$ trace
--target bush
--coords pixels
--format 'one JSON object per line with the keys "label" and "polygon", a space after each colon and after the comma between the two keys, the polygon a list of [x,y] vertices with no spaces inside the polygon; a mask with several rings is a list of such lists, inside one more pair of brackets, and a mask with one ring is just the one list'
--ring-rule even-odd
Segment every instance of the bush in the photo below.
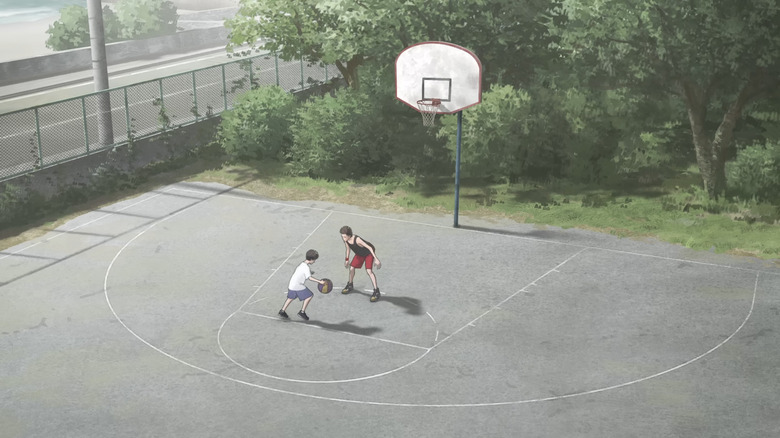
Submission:
{"label": "bush", "polygon": [[[60,19],[51,24],[46,32],[49,36],[45,44],[49,48],[56,51],[68,50],[76,48],[87,47],[90,45],[90,38],[88,12],[86,8],[76,5],[70,5],[63,8],[60,12]],[[117,16],[108,6],[104,6],[103,11],[104,33],[105,42],[108,43],[119,41],[120,37],[120,25]]]}
{"label": "bush", "polygon": [[744,199],[754,199],[770,202],[780,202],[780,141],[775,140],[763,143],[757,143],[743,148],[737,152],[736,160],[726,163],[727,180],[729,184],[729,194]]}
{"label": "bush", "polygon": [[[516,179],[522,169],[525,144],[527,138],[531,99],[526,91],[514,89],[510,86],[497,86],[484,93],[481,104],[470,108],[463,118],[462,142],[469,146],[461,148],[462,173],[464,177],[486,177],[492,180]],[[449,149],[454,152],[457,144],[457,116],[441,117],[442,128],[439,132],[440,137],[445,138]]]}
{"label": "bush", "polygon": [[125,39],[140,39],[176,33],[178,17],[177,9],[171,1],[165,0],[123,0],[116,4],[117,14],[122,27],[121,36]]}
{"label": "bush", "polygon": [[246,159],[261,159],[265,158],[280,159],[287,155],[292,143],[290,127],[296,117],[297,105],[295,97],[278,86],[268,86],[254,89],[240,96],[236,101],[233,109],[222,114],[222,120],[217,132],[217,141],[225,151],[229,158],[233,160]]}
{"label": "bush", "polygon": [[329,95],[306,102],[299,112],[299,116],[292,127],[294,141],[290,156],[295,173],[334,180],[384,175],[391,167],[392,159],[386,146],[389,136],[383,122],[380,104],[374,99],[369,97],[365,91],[347,89],[335,91],[334,96]]}

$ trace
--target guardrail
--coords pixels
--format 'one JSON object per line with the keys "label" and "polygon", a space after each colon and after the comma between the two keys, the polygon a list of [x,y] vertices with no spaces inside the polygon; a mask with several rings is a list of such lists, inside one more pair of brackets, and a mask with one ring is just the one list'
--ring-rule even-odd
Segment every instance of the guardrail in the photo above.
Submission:
{"label": "guardrail", "polygon": [[284,62],[273,53],[244,58],[223,64],[102,91],[0,115],[0,182],[123,144],[197,122],[232,108],[235,98],[255,86],[277,85],[290,92],[297,92],[328,81],[337,75],[326,66],[310,64],[304,61]]}

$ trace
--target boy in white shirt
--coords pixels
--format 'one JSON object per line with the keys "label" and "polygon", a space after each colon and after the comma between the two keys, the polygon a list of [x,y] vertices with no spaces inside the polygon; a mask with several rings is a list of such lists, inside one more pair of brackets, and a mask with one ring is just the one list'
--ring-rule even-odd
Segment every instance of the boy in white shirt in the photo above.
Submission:
{"label": "boy in white shirt", "polygon": [[310,320],[305,311],[314,294],[305,285],[305,280],[310,280],[324,285],[324,280],[319,280],[312,276],[313,273],[309,266],[314,263],[319,256],[317,250],[309,249],[306,254],[306,260],[299,265],[294,272],[289,281],[287,298],[283,306],[278,315],[285,319],[289,318],[285,310],[296,297],[303,302],[302,309],[298,312],[298,316],[305,320]]}

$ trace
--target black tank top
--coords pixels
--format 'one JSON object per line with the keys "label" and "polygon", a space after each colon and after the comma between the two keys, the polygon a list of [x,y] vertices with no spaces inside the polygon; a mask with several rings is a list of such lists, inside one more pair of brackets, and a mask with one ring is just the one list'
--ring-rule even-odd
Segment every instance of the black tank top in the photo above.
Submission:
{"label": "black tank top", "polygon": [[[347,242],[350,249],[357,255],[364,257],[370,255],[371,253],[369,249],[358,245],[357,242],[357,238],[360,236],[354,235],[354,243]],[[365,244],[366,244],[375,250],[374,245],[364,239]]]}

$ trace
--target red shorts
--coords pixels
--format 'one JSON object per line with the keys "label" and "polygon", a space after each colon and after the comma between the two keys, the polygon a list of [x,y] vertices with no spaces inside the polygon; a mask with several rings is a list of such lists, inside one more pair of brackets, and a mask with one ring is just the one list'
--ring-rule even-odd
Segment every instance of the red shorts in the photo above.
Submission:
{"label": "red shorts", "polygon": [[365,262],[366,269],[373,269],[373,263],[374,257],[370,254],[366,256],[362,256],[356,255],[354,256],[350,265],[351,266],[357,269],[359,269],[363,266],[364,260]]}

